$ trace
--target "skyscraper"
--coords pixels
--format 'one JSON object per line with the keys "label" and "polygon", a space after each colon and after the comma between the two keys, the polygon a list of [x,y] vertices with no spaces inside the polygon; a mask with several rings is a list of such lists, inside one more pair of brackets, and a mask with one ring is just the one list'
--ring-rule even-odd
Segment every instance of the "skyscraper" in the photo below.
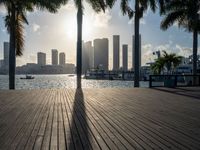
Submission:
{"label": "skyscraper", "polygon": [[123,66],[123,70],[126,71],[128,70],[128,45],[123,45],[122,48],[122,54]]}
{"label": "skyscraper", "polygon": [[63,52],[59,54],[59,65],[65,65],[65,59],[66,61],[65,57],[65,53]]}
{"label": "skyscraper", "polygon": [[92,42],[90,41],[84,43],[83,41],[82,48],[82,72],[84,73],[91,68],[95,67],[94,66],[94,53],[92,45]]}
{"label": "skyscraper", "polygon": [[37,55],[37,62],[38,60],[37,64],[41,66],[47,65],[46,64],[46,54],[41,52],[38,52]]}
{"label": "skyscraper", "polygon": [[[132,69],[134,69],[134,56],[135,48],[134,50],[135,45],[134,47],[135,43],[135,37],[133,34],[132,41]],[[141,67],[141,34],[139,37],[139,67]]]}
{"label": "skyscraper", "polygon": [[58,65],[58,50],[54,49],[52,49],[52,65]]}
{"label": "skyscraper", "polygon": [[109,43],[108,45],[109,42],[107,38],[102,38],[104,39],[95,39],[94,42],[94,67],[96,68],[100,68],[106,70],[108,70],[108,55],[109,53],[108,54],[109,45],[108,47]]}
{"label": "skyscraper", "polygon": [[9,65],[9,42],[4,42],[4,66],[7,68]]}
{"label": "skyscraper", "polygon": [[113,70],[119,70],[120,58],[119,59],[120,51],[120,36],[118,35],[114,35],[113,38]]}

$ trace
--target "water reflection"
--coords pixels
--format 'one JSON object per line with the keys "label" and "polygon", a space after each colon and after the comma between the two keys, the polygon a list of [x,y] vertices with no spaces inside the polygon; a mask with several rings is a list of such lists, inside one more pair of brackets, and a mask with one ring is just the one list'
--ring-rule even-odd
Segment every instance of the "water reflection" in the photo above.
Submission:
{"label": "water reflection", "polygon": [[[31,80],[22,80],[19,78],[23,76],[21,75],[17,75],[16,78],[16,89],[36,89],[63,88],[76,88],[76,78],[75,76],[63,75],[34,75],[35,79]],[[132,81],[120,81],[114,80],[116,81],[100,80],[89,80],[83,79],[82,82],[82,87],[85,88],[133,88],[134,86],[134,82]],[[8,89],[8,76],[2,75],[0,75],[0,89]],[[144,87],[148,87],[148,82],[141,82],[141,86]]]}

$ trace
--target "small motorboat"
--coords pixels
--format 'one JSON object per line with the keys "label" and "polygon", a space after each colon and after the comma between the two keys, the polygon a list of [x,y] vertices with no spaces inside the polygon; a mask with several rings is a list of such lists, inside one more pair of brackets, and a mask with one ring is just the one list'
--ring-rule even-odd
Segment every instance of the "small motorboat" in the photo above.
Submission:
{"label": "small motorboat", "polygon": [[21,77],[20,79],[34,79],[34,77],[30,75],[26,75],[25,77]]}
{"label": "small motorboat", "polygon": [[72,74],[69,74],[68,77],[74,77],[76,75]]}

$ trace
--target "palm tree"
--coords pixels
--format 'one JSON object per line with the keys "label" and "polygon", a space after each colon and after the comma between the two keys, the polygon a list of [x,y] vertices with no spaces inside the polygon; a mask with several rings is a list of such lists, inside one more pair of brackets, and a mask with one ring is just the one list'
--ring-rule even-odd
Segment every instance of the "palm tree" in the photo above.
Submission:
{"label": "palm tree", "polygon": [[134,12],[133,10],[129,5],[129,0],[121,0],[121,8],[123,15],[129,14],[128,15],[130,19],[133,17],[134,14],[134,20],[135,38],[135,43],[134,47],[135,51],[134,60],[134,85],[135,87],[139,87],[139,67],[139,28],[140,20],[143,16],[144,12],[150,7],[150,8],[154,13],[158,5],[159,5],[161,9],[161,11],[163,11],[163,7],[166,1],[169,1],[167,0],[135,0],[135,8]]}
{"label": "palm tree", "polygon": [[[81,88],[82,87],[81,82],[82,66],[82,31],[83,15],[83,11],[84,9],[83,4],[83,0],[76,0],[74,1],[77,8],[77,32],[77,58],[76,62],[77,68],[77,88]],[[87,1],[97,13],[101,11],[101,10],[105,11],[106,6],[110,6],[110,8],[113,4],[113,2],[108,0],[106,1],[107,3],[104,2],[104,0],[87,0]]]}
{"label": "palm tree", "polygon": [[161,74],[162,70],[163,71],[165,64],[163,57],[159,57],[155,62],[155,63],[151,65],[151,70],[152,70],[154,74]]}
{"label": "palm tree", "polygon": [[15,74],[16,60],[16,56],[20,56],[23,54],[24,44],[24,33],[23,35],[24,28],[24,24],[28,24],[28,22],[26,16],[26,12],[28,11],[32,12],[34,10],[34,6],[42,10],[46,9],[51,12],[56,12],[60,5],[64,3],[64,1],[62,0],[54,0],[50,1],[42,0],[0,0],[0,5],[4,5],[5,6],[7,10],[7,14],[5,18],[5,25],[9,34],[10,34],[9,56],[9,89],[15,89]]}
{"label": "palm tree", "polygon": [[167,71],[167,73],[172,73],[175,68],[179,65],[181,64],[182,60],[182,56],[178,56],[174,53],[170,53],[169,55],[166,51],[163,51],[163,55],[157,59],[153,65],[151,66],[151,70],[152,69],[154,73],[159,74],[161,74],[162,70],[163,72],[165,68]]}
{"label": "palm tree", "polygon": [[164,62],[168,72],[172,72],[172,69],[174,69],[179,65],[180,65],[182,60],[182,56],[178,56],[174,53],[170,53],[169,55],[166,51],[163,51],[164,54],[163,55]]}
{"label": "palm tree", "polygon": [[171,0],[166,3],[164,7],[164,11],[161,13],[165,16],[161,23],[161,29],[166,30],[171,26],[176,23],[177,23],[179,27],[185,28],[187,31],[192,32],[193,32],[193,74],[195,75],[197,72],[197,60],[198,42],[198,34],[200,30],[200,26],[199,13],[198,15],[200,8],[200,1],[194,0]]}

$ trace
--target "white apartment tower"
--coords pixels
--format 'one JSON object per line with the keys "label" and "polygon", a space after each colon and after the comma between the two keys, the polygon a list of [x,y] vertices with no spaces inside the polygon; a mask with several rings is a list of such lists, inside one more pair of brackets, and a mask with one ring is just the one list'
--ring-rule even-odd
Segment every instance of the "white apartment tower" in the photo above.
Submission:
{"label": "white apartment tower", "polygon": [[118,35],[114,35],[113,38],[113,70],[119,70],[120,60],[120,36]]}

